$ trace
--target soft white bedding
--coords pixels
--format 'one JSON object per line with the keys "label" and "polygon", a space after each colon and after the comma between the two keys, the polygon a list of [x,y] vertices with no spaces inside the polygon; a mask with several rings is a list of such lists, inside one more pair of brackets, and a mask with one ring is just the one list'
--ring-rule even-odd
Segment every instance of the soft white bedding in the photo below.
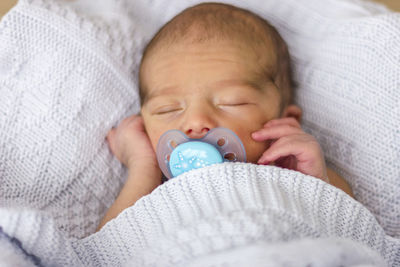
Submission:
{"label": "soft white bedding", "polygon": [[387,235],[371,213],[362,205],[340,190],[320,180],[297,172],[270,166],[261,166],[245,163],[224,163],[188,172],[163,184],[149,195],[142,198],[133,206],[125,210],[116,218],[104,226],[101,231],[82,239],[72,239],[59,232],[52,220],[36,212],[3,210],[0,223],[7,234],[20,240],[24,249],[35,256],[45,266],[211,266],[265,266],[270,263],[275,266],[398,266],[400,262],[400,240]]}
{"label": "soft white bedding", "polygon": [[[31,261],[31,255],[40,255],[44,262],[80,263],[86,254],[94,253],[88,264],[94,264],[98,261],[111,264],[112,259],[122,263],[128,260],[133,250],[120,248],[123,254],[97,254],[98,249],[84,242],[73,243],[74,238],[83,238],[93,233],[99,221],[118,193],[125,179],[126,171],[110,153],[104,138],[109,129],[125,117],[139,110],[137,87],[137,68],[144,45],[160,26],[182,9],[199,1],[130,1],[126,0],[78,1],[22,0],[0,22],[0,197],[1,217],[0,245],[11,249],[10,255],[20,255]],[[306,0],[302,1],[262,0],[237,1],[226,1],[247,8],[266,18],[276,26],[289,45],[292,56],[297,84],[296,101],[304,110],[303,127],[320,141],[329,165],[343,176],[352,186],[356,199],[366,208],[360,208],[379,237],[378,245],[371,245],[368,240],[375,240],[376,234],[358,239],[352,234],[344,236],[377,251],[390,265],[399,260],[399,251],[384,252],[380,249],[390,243],[392,249],[397,247],[400,234],[400,98],[398,91],[400,80],[400,15],[375,4],[353,0]],[[106,247],[110,244],[110,226],[105,231],[93,236],[94,243]],[[134,234],[127,228],[117,240],[122,244],[123,237]],[[337,237],[338,226],[331,225],[328,232]],[[14,236],[21,242],[23,250],[10,241]],[[48,234],[48,240],[41,234],[34,234],[37,229]],[[44,255],[50,244],[54,254]],[[322,215],[331,218],[335,212]],[[358,233],[362,227],[349,230]],[[310,212],[311,220],[319,221]],[[146,226],[133,227],[142,231]],[[117,220],[111,223],[117,230]],[[123,214],[133,213],[134,207]],[[316,209],[320,206],[318,202],[313,204]],[[21,206],[31,211],[21,211]],[[298,184],[291,184],[293,191]]]}

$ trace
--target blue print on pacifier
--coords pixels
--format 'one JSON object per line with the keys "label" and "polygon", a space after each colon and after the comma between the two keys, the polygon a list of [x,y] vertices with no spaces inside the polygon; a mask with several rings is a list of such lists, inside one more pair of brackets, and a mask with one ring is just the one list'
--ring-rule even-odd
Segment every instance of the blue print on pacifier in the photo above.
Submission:
{"label": "blue print on pacifier", "polygon": [[246,162],[246,155],[244,147],[239,137],[232,131],[226,128],[219,127],[211,130],[201,139],[191,139],[182,132],[178,130],[170,130],[164,133],[160,138],[157,147],[157,159],[161,170],[168,179],[179,175],[190,170],[199,168],[214,164],[225,162]]}

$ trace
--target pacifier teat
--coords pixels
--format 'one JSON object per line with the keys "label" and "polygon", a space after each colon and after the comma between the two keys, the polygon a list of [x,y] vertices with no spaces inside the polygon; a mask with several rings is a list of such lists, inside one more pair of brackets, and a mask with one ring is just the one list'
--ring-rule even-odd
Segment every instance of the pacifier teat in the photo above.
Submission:
{"label": "pacifier teat", "polygon": [[227,162],[246,162],[246,155],[244,147],[239,137],[232,131],[226,128],[219,127],[211,130],[202,138],[198,139],[191,139],[182,132],[178,130],[170,130],[164,133],[160,138],[157,147],[157,159],[161,170],[168,179],[172,178],[192,169],[195,169],[218,163]]}

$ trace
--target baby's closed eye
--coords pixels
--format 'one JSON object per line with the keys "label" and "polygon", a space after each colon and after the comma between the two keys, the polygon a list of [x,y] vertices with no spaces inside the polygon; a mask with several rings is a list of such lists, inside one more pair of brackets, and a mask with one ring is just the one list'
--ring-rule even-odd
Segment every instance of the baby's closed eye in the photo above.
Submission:
{"label": "baby's closed eye", "polygon": [[237,107],[249,105],[254,105],[255,103],[255,101],[251,99],[242,97],[241,98],[235,97],[231,98],[223,98],[217,101],[216,105],[219,106]]}
{"label": "baby's closed eye", "polygon": [[248,94],[238,93],[234,93],[236,94],[232,94],[220,96],[215,99],[214,100],[215,105],[220,106],[228,106],[237,107],[249,105],[254,105],[257,101],[256,97]]}
{"label": "baby's closed eye", "polygon": [[241,102],[231,102],[229,103],[222,103],[218,105],[223,106],[240,106],[249,105],[253,103]]}
{"label": "baby's closed eye", "polygon": [[178,106],[162,106],[164,107],[156,108],[152,113],[152,114],[157,115],[161,115],[169,113],[177,112],[182,110],[182,107]]}

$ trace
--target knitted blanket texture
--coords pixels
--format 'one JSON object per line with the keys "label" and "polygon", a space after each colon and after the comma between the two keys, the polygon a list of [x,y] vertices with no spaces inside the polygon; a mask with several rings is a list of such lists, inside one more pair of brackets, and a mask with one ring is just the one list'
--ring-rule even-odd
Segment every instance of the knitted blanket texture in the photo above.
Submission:
{"label": "knitted blanket texture", "polygon": [[358,0],[278,0],[220,1],[246,8],[265,18],[277,28],[287,43],[292,57],[296,87],[295,101],[303,110],[302,128],[317,138],[323,149],[327,164],[348,181],[355,195],[355,200],[328,184],[307,175],[275,167],[241,163],[216,165],[189,172],[165,183],[124,211],[96,234],[95,229],[108,208],[114,201],[126,179],[127,171],[111,153],[105,140],[106,133],[124,118],[139,111],[138,68],[143,48],[159,27],[185,8],[202,1],[126,0],[77,1],[20,0],[16,6],[1,19],[0,27],[0,266],[267,266],[352,266],[400,266],[400,96],[398,92],[400,80],[400,15],[374,3]]}
{"label": "knitted blanket texture", "polygon": [[[276,167],[241,163],[224,163],[189,172],[160,186],[149,195],[142,198],[133,206],[125,210],[115,219],[106,224],[102,230],[83,239],[69,239],[58,231],[50,218],[28,210],[22,211],[3,210],[0,221],[8,235],[21,240],[24,251],[28,251],[45,266],[191,266],[214,266],[218,261],[220,266],[263,266],[267,263],[275,263],[270,266],[355,266],[398,266],[400,257],[400,241],[386,235],[373,216],[365,207],[340,190],[316,178]],[[240,263],[239,259],[248,254],[254,255]],[[268,253],[262,252],[267,247]]]}

